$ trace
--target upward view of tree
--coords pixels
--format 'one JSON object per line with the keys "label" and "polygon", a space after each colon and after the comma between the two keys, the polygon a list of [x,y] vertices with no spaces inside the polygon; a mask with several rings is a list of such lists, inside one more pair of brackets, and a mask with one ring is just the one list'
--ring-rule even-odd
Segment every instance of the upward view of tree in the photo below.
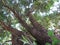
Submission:
{"label": "upward view of tree", "polygon": [[[57,25],[57,21],[58,23],[60,19],[60,16],[58,12],[59,11],[54,11],[53,13],[49,14],[50,8],[53,6],[54,2],[58,1],[56,0],[0,0],[0,39],[1,43],[0,41],[1,45],[9,45],[5,42],[12,42],[12,44],[10,43],[12,45],[49,45],[50,44],[51,45],[58,45],[59,42],[58,41],[60,41],[60,40],[57,39],[59,38],[53,38],[54,34],[53,34],[52,33],[54,32],[49,32],[49,30],[48,29],[51,24],[50,23],[50,22],[54,22],[56,24],[53,26],[58,27]],[[57,40],[56,44],[54,42],[54,40]],[[52,34],[51,36],[50,34],[51,34]]]}

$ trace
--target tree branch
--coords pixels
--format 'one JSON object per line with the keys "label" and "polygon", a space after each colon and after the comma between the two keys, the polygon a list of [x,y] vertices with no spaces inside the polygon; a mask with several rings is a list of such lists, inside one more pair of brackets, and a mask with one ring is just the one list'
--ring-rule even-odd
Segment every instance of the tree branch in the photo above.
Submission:
{"label": "tree branch", "polygon": [[5,30],[9,31],[14,35],[19,36],[23,35],[23,32],[19,31],[16,29],[12,28],[12,27],[7,25],[2,21],[0,19],[0,25],[2,25],[2,26]]}
{"label": "tree branch", "polygon": [[20,16],[15,10],[8,6],[4,4],[2,5],[7,8],[14,13],[14,16],[18,19],[19,23],[22,23],[20,24],[24,27],[30,32],[31,30],[30,31],[31,27],[21,18],[23,17],[20,17]]}

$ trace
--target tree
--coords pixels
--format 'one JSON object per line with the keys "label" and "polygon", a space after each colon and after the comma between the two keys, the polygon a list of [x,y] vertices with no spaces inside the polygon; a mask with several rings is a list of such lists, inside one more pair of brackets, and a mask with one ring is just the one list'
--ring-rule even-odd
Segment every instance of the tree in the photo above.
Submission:
{"label": "tree", "polygon": [[[37,14],[38,11],[45,12],[47,12],[50,8],[50,7],[53,3],[54,2],[50,0],[50,1],[47,0],[47,3],[43,0],[42,1],[38,0],[18,0],[20,1],[16,0],[18,1],[14,0],[1,0],[0,3],[1,3],[0,8],[1,12],[0,10],[0,22],[1,28],[2,28],[7,31],[11,32],[12,37],[11,40],[12,38],[11,42],[12,40],[12,45],[23,45],[24,44],[22,40],[20,39],[22,39],[22,35],[28,38],[29,41],[31,45],[32,45],[33,41],[32,43],[33,39],[32,40],[31,36],[37,40],[34,41],[36,41],[38,45],[45,45],[48,41],[48,43],[52,44],[52,41],[50,37],[49,37],[47,32],[49,31],[47,30],[46,30],[44,26],[43,26],[38,22],[37,21],[34,16],[36,14]],[[25,31],[21,30],[23,31],[20,31],[14,27],[12,27],[13,23],[15,26],[16,23],[20,23],[22,27],[23,27]],[[28,24],[26,21],[26,19],[29,19],[30,23]],[[32,13],[35,12],[35,14]],[[52,3],[49,3],[50,2]],[[13,17],[13,18],[12,19],[12,17]],[[17,22],[14,22],[15,21]],[[28,35],[30,36],[27,36]]]}

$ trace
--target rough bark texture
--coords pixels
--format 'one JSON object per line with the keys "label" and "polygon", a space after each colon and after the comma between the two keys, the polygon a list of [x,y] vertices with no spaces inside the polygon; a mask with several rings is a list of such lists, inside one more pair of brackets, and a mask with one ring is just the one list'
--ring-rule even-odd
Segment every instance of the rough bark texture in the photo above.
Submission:
{"label": "rough bark texture", "polygon": [[[26,29],[27,29],[28,32],[35,38],[37,43],[39,44],[37,45],[45,45],[46,43],[47,42],[51,44],[52,42],[52,41],[49,36],[48,37],[47,31],[43,26],[36,21],[30,13],[29,11],[26,16],[28,16],[31,22],[33,27],[29,26],[22,18],[21,16],[20,18],[20,16],[15,10],[8,6],[4,4],[3,6],[7,8],[14,13],[14,16],[18,19],[20,24]],[[24,35],[24,33],[15,29],[10,26],[8,26],[2,21],[0,21],[0,23],[4,29],[10,31],[12,34],[12,45],[23,45],[23,42],[22,41],[17,38],[22,36],[20,35]]]}

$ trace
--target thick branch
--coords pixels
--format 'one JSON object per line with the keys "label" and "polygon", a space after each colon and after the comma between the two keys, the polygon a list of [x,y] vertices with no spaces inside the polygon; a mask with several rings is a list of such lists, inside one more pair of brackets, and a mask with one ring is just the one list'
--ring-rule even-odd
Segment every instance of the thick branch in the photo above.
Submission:
{"label": "thick branch", "polygon": [[[16,43],[20,45],[23,45],[23,42],[17,38],[21,38],[22,36],[23,34],[24,36],[23,32],[19,31],[16,29],[12,28],[12,27],[7,25],[2,21],[0,21],[0,23],[4,29],[12,33],[13,37],[12,35],[12,45],[16,45]],[[18,42],[20,43],[17,43]]]}
{"label": "thick branch", "polygon": [[16,29],[12,28],[12,27],[7,25],[2,21],[0,19],[0,25],[2,25],[2,26],[5,30],[9,31],[14,35],[19,36],[23,35],[23,32],[19,31]]}

